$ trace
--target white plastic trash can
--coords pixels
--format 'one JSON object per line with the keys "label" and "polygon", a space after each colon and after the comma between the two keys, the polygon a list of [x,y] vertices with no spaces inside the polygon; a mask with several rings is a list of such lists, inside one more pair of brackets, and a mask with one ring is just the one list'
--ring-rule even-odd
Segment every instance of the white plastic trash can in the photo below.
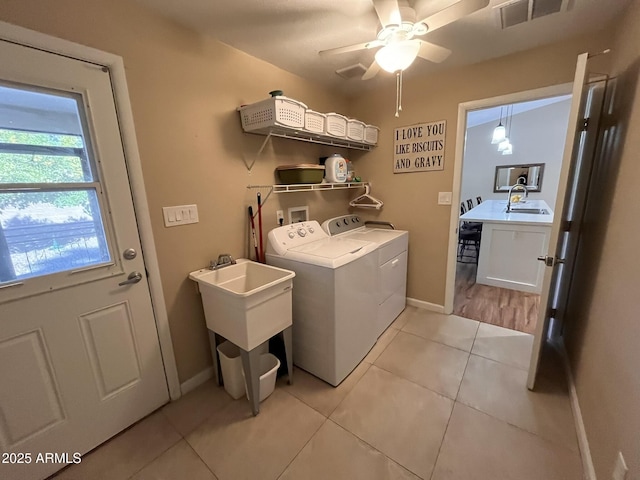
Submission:
{"label": "white plastic trash can", "polygon": [[[280,367],[280,360],[275,355],[268,353],[260,355],[259,382],[259,401],[261,402],[274,392],[278,368]],[[245,393],[248,399],[248,392]],[[246,380],[245,382],[245,392],[246,390]],[[242,370],[242,374],[244,378],[244,373]]]}
{"label": "white plastic trash can", "polygon": [[239,347],[229,341],[225,341],[218,346],[217,350],[219,354],[221,368],[224,387],[227,392],[232,398],[237,399],[241,398],[245,392],[243,376],[243,370]]}

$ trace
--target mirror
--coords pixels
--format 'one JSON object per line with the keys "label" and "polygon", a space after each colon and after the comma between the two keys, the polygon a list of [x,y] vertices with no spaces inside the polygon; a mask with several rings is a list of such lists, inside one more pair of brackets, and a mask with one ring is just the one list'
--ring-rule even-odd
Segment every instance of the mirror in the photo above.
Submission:
{"label": "mirror", "polygon": [[504,165],[496,167],[494,186],[494,192],[507,192],[514,185],[518,183],[524,184],[528,191],[535,192],[541,191],[541,186],[544,167],[545,164]]}

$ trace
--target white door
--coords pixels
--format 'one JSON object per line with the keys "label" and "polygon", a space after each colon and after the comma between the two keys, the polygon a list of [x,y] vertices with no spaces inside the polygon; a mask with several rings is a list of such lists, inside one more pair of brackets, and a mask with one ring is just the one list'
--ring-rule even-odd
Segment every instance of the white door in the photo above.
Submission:
{"label": "white door", "polygon": [[[64,454],[73,462],[75,452],[85,453],[168,401],[168,393],[134,211],[109,72],[104,67],[0,40],[0,452],[0,478],[40,479],[65,466]],[[38,454],[59,454],[57,461],[42,462]]]}
{"label": "white door", "polygon": [[548,336],[550,321],[552,310],[565,286],[570,280],[570,268],[564,268],[563,263],[577,231],[571,227],[576,211],[575,207],[578,191],[589,181],[583,182],[586,163],[582,161],[585,150],[585,136],[581,134],[584,128],[585,113],[589,103],[590,96],[584,94],[590,90],[587,81],[587,73],[588,53],[583,53],[578,58],[573,87],[570,114],[556,201],[554,210],[555,214],[549,242],[549,253],[540,261],[547,261],[542,287],[542,292],[528,377],[528,389],[534,389],[542,349]]}

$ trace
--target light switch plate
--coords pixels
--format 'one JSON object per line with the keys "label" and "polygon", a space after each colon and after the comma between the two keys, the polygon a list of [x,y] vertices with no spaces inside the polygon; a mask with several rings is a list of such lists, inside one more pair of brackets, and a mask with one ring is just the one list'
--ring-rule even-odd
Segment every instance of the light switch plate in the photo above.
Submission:
{"label": "light switch plate", "polygon": [[163,207],[163,213],[165,226],[168,227],[196,223],[200,222],[199,221],[197,205],[183,205],[179,206]]}
{"label": "light switch plate", "polygon": [[452,192],[439,192],[438,195],[438,205],[451,205],[452,201]]}

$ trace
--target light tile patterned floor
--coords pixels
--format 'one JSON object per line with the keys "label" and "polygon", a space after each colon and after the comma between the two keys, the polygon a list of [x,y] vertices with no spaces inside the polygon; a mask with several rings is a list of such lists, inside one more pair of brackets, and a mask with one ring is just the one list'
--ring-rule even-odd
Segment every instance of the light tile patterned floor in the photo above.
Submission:
{"label": "light tile patterned floor", "polygon": [[446,316],[408,306],[358,367],[337,389],[296,368],[294,386],[279,378],[275,392],[261,404],[261,414],[252,418],[246,399],[234,400],[211,381],[161,409],[89,454],[83,460],[60,473],[55,480],[161,480],[300,480],[376,480],[381,479],[466,480],[580,480],[582,472],[571,409],[560,361],[543,365],[538,391],[531,392],[526,389],[527,365],[532,345],[532,336],[455,316]]}

